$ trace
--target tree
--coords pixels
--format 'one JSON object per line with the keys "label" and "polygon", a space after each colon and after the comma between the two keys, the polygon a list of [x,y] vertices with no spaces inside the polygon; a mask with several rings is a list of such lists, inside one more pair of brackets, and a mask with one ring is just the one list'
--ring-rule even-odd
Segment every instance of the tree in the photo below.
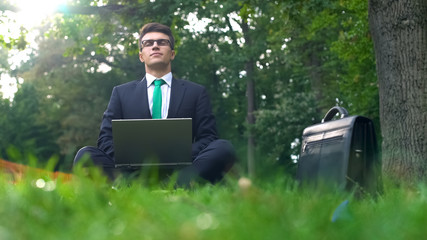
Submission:
{"label": "tree", "polygon": [[[20,33],[18,37],[11,37],[10,34],[3,35],[0,35],[0,47],[12,48],[15,47],[20,50],[26,49],[25,48],[27,44],[25,37],[28,32],[24,27],[20,27],[19,29]],[[3,0],[0,4],[0,24],[4,25],[7,27],[1,31],[6,32],[6,28],[7,29],[9,33],[11,28],[7,23],[13,23],[14,21],[15,20],[9,18],[9,14],[6,13],[7,11],[14,12],[18,10],[16,7],[11,4],[6,0]]]}
{"label": "tree", "polygon": [[[46,129],[56,136],[52,139],[57,148],[57,154],[61,156],[61,164],[65,162],[66,168],[70,168],[72,158],[79,147],[86,145],[96,145],[99,126],[102,114],[106,107],[113,86],[123,82],[123,73],[119,67],[104,74],[99,66],[105,61],[105,57],[94,54],[95,45],[87,44],[81,54],[74,56],[64,56],[65,51],[75,45],[71,39],[39,36],[38,41],[38,51],[37,55],[32,56],[30,61],[23,65],[18,73],[25,79],[25,84],[32,83],[38,95],[36,99],[39,103],[39,110],[35,116],[40,121],[44,123]],[[17,98],[13,101],[19,104],[22,100]],[[118,64],[125,64],[128,62],[124,61]],[[116,59],[120,59],[118,54]]]}
{"label": "tree", "polygon": [[383,168],[385,173],[396,179],[407,179],[411,181],[424,180],[427,176],[427,95],[427,2],[423,0],[399,0],[395,1],[385,0],[369,0],[369,17],[371,32],[373,38],[377,63],[377,71],[379,83],[380,109],[380,115],[383,140],[382,149]]}
{"label": "tree", "polygon": [[375,71],[375,65],[373,47],[369,32],[367,17],[367,2],[360,0],[350,1],[288,1],[277,4],[264,3],[261,16],[266,16],[270,25],[255,26],[269,33],[265,37],[267,41],[267,52],[262,59],[257,59],[263,70],[257,77],[265,76],[276,79],[273,90],[262,90],[257,93],[262,96],[266,94],[265,99],[259,102],[260,108],[257,112],[256,133],[258,147],[265,160],[278,163],[292,172],[296,166],[295,162],[300,150],[299,140],[303,129],[311,124],[318,123],[328,109],[337,104],[346,107],[352,115],[362,115],[373,119],[377,130],[379,130],[378,103],[377,97],[378,93]]}
{"label": "tree", "polygon": [[[332,2],[323,7],[322,11],[316,15],[310,25],[308,35],[310,39],[323,39],[324,47],[329,50],[322,55],[323,60],[321,66],[325,80],[329,79],[326,86],[319,89],[323,92],[327,101],[322,101],[322,114],[330,108],[332,103],[338,99],[336,103],[348,109],[350,114],[366,116],[374,120],[375,125],[379,131],[378,89],[377,78],[375,68],[375,58],[372,40],[369,30],[368,13],[368,2],[364,0],[352,0],[350,1],[338,1]],[[323,107],[324,103],[330,103]],[[332,96],[331,100],[328,96]]]}
{"label": "tree", "polygon": [[10,103],[9,99],[3,99],[0,92],[0,110],[2,114],[1,113],[0,120],[0,158],[5,158],[6,154],[7,147],[9,144],[10,129],[5,127],[9,124],[9,120],[7,116],[9,116],[10,112]]}
{"label": "tree", "polygon": [[[14,154],[17,152],[22,156],[26,154],[32,154],[39,157],[42,162],[46,161],[58,152],[58,147],[55,142],[57,132],[49,130],[51,126],[39,118],[39,114],[42,109],[39,99],[38,93],[32,83],[24,83],[19,89],[15,96],[14,100],[11,104],[7,105],[8,101],[3,100],[5,104],[1,103],[6,116],[0,120],[2,131],[0,131],[0,154],[7,159],[12,159]],[[26,159],[13,159],[16,161],[26,162]],[[9,151],[12,148],[18,151]]]}

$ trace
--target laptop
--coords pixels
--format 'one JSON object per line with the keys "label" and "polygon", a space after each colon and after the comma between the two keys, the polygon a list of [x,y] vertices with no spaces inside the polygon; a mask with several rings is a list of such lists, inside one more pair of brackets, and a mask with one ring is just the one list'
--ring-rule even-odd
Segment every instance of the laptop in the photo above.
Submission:
{"label": "laptop", "polygon": [[175,119],[122,119],[112,120],[112,125],[113,141],[115,152],[115,168],[136,168],[148,166],[167,167],[180,167],[192,164],[191,152],[192,140],[192,118],[177,118]]}

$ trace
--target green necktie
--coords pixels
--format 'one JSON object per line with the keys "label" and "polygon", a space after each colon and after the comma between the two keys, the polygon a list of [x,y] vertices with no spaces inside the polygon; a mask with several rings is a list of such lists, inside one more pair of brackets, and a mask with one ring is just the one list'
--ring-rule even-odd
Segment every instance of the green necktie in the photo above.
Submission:
{"label": "green necktie", "polygon": [[165,84],[164,80],[160,79],[156,79],[154,82],[155,88],[154,87],[153,97],[152,116],[153,119],[160,119],[162,118],[161,114],[162,104],[162,100],[161,85]]}

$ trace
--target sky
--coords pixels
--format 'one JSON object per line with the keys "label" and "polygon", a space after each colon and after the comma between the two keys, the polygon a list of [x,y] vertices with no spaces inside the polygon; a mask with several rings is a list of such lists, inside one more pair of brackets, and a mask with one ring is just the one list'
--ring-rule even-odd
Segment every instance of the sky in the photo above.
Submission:
{"label": "sky", "polygon": [[[54,13],[59,6],[66,3],[66,0],[10,0],[9,2],[20,10],[16,12],[5,12],[6,17],[15,21],[5,21],[0,26],[0,33],[6,40],[10,37],[16,39],[19,35],[19,30],[21,26],[25,27],[29,32],[26,37],[26,40],[34,47],[34,42],[33,40],[37,33],[34,28],[42,23],[42,21]],[[17,90],[17,82],[22,83],[24,79],[16,79],[11,77],[7,74],[3,73],[0,79],[0,90],[3,94],[3,98],[7,98],[11,99]],[[8,59],[12,69],[17,67],[21,61],[27,60],[30,49],[22,51],[13,50],[10,50]]]}

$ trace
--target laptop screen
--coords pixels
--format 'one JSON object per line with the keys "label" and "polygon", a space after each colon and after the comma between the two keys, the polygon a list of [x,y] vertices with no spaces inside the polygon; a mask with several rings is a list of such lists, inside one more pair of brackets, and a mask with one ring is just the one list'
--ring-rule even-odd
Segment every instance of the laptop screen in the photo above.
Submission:
{"label": "laptop screen", "polygon": [[115,163],[116,167],[132,167],[155,166],[167,166],[192,165],[191,153],[192,137],[192,118],[178,118],[176,119],[128,119],[112,120],[113,141],[115,152]]}

